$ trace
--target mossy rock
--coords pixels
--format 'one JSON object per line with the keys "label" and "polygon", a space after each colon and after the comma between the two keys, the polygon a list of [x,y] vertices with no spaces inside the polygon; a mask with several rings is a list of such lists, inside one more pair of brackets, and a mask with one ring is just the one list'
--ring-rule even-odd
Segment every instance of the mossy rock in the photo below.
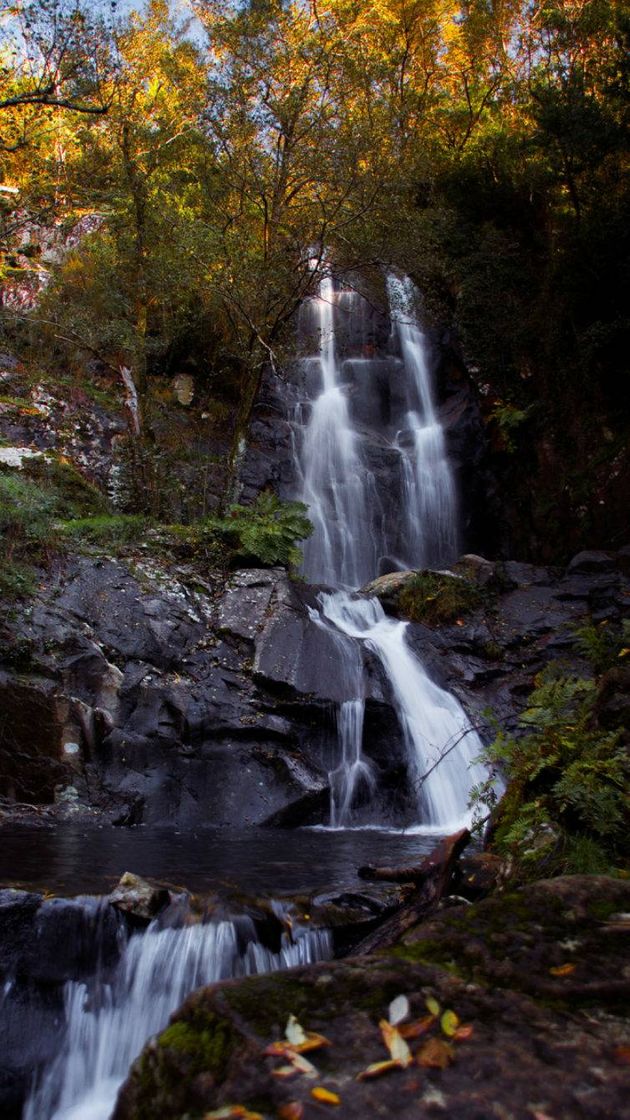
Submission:
{"label": "mossy rock", "polygon": [[[194,994],[137,1061],[119,1097],[113,1120],[199,1120],[210,1110],[239,1105],[274,1120],[293,1102],[293,1112],[306,1118],[330,1111],[342,1119],[395,1116],[401,1120],[435,1117],[474,1120],[503,1115],[528,1120],[538,1111],[559,1120],[627,1115],[627,1068],[622,1060],[630,1043],[630,1028],[621,1000],[610,993],[623,987],[618,913],[630,909],[630,882],[576,877],[540,884],[465,908],[445,911],[407,936],[396,953],[329,963],[215,985]],[[413,1062],[374,1080],[357,1079],[368,1066],[388,1059],[381,1026],[393,998],[406,995],[412,1021],[424,1021],[423,1034],[409,1041]],[[306,1055],[316,1069],[313,1075],[276,1076],[288,1056],[268,1054],[270,1043],[283,1041],[289,1016],[294,1014],[305,1030],[323,1034],[329,1043]],[[571,993],[589,984],[602,1014],[590,1010],[588,1019],[565,1013],[561,991]],[[460,1038],[448,1036],[454,1017],[428,1019],[427,999],[468,1026]],[[549,981],[550,990],[525,992],[527,973]],[[426,1062],[426,1042],[446,1056],[444,1069]],[[334,1107],[313,1098],[312,1089],[320,1087],[337,1096]]]}

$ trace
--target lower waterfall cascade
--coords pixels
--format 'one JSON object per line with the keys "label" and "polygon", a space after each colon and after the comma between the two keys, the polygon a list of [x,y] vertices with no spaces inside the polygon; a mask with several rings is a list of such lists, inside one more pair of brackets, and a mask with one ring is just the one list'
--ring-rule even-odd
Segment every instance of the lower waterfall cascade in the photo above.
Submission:
{"label": "lower waterfall cascade", "polygon": [[298,930],[283,934],[279,952],[273,952],[258,940],[253,920],[247,917],[162,929],[155,921],[145,932],[132,934],[123,946],[119,963],[112,977],[97,975],[90,983],[70,981],[65,986],[65,1036],[60,1053],[36,1081],[24,1108],[23,1120],[108,1120],[114,1107],[118,1091],[128,1072],[129,1067],[148,1039],[162,1029],[189,993],[200,987],[219,980],[288,968],[332,957],[332,936],[324,929]]}
{"label": "lower waterfall cascade", "polygon": [[[314,532],[304,545],[304,576],[338,590],[320,595],[320,624],[327,627],[336,646],[349,695],[338,711],[339,763],[330,771],[330,827],[346,827],[352,824],[352,807],[359,792],[374,789],[374,774],[361,748],[365,721],[360,644],[375,652],[388,680],[407,752],[408,780],[417,798],[417,829],[445,832],[470,822],[469,799],[472,788],[487,777],[484,767],[476,761],[483,747],[458,700],[432,681],[404,639],[407,624],[387,618],[378,600],[350,594],[384,571],[451,563],[457,554],[457,503],[442,425],[433,399],[430,350],[416,316],[417,294],[409,278],[387,277],[390,328],[386,337],[376,329],[367,300],[356,292],[338,287],[330,275],[322,280],[318,294],[302,308],[301,327],[306,346],[314,341],[315,351],[301,360],[302,377],[309,398],[298,405],[295,418],[295,449],[299,496],[308,506]],[[379,442],[388,465],[387,478],[397,502],[389,501],[373,463],[375,443]],[[378,391],[378,441],[367,437],[375,422],[374,391]]]}

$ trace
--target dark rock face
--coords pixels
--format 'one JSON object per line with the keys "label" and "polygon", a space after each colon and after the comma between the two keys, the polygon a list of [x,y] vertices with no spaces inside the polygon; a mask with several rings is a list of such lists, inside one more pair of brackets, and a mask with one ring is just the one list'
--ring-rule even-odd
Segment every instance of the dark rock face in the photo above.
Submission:
{"label": "dark rock face", "polygon": [[[139,563],[133,572],[123,562],[78,560],[61,569],[9,631],[6,647],[9,658],[20,642],[20,673],[7,668],[0,682],[0,704],[8,718],[17,706],[23,718],[12,720],[11,750],[16,774],[6,793],[37,797],[31,773],[35,764],[45,767],[45,801],[57,800],[60,814],[100,811],[115,823],[314,823],[327,820],[327,777],[335,735],[335,707],[342,694],[338,651],[327,633],[312,621],[308,608],[314,604],[314,590],[290,582],[282,569],[237,571],[215,594],[191,590],[175,573]],[[369,693],[378,711],[374,751],[385,759],[400,750],[400,732],[374,665]],[[32,733],[34,711],[42,728],[39,738],[47,750],[43,759],[36,755]]]}
{"label": "dark rock face", "polygon": [[63,1010],[63,991],[66,981],[85,979],[100,969],[105,977],[109,968],[115,965],[119,957],[121,924],[114,910],[107,902],[94,899],[44,899],[41,895],[8,889],[0,891],[0,982],[4,990],[0,1028],[0,1113],[9,1120],[20,1120],[23,1099],[36,1069],[54,1058],[62,1038]]}
{"label": "dark rock face", "polygon": [[[114,823],[301,824],[327,821],[329,772],[337,763],[336,710],[347,697],[343,650],[314,614],[317,589],[288,579],[283,569],[246,569],[201,588],[189,573],[140,560],[132,568],[121,561],[80,559],[64,565],[44,583],[32,602],[5,625],[0,691],[0,713],[8,730],[4,739],[3,794],[57,805],[54,812],[62,816],[100,813]],[[482,599],[472,613],[440,627],[410,624],[407,638],[436,682],[455,692],[474,722],[484,729],[483,711],[489,707],[508,730],[514,726],[537,673],[551,659],[569,659],[578,669],[574,629],[589,619],[616,624],[628,609],[630,582],[623,554],[606,553],[596,561],[580,559],[563,571],[509,562],[496,565],[471,556],[458,564],[457,574],[479,586]],[[405,819],[408,793],[402,736],[380,664],[362,647],[366,693],[364,749],[378,771],[381,819]],[[624,681],[610,676],[608,723],[626,710]],[[395,590],[386,578],[382,588],[385,609],[396,611]]]}
{"label": "dark rock face", "polygon": [[[193,994],[160,1036],[146,1047],[119,1096],[114,1120],[135,1120],[155,1114],[166,1120],[237,1104],[267,1116],[308,1114],[317,1107],[311,1091],[318,1086],[337,1096],[335,1114],[341,1117],[387,1116],[481,1120],[499,1115],[528,1120],[534,1115],[574,1120],[600,1120],[627,1116],[627,1060],[630,1026],[623,1010],[629,983],[622,980],[630,885],[614,880],[576,877],[545,882],[465,908],[449,909],[409,933],[389,957],[356,959],[215,985]],[[389,1058],[378,1023],[387,1017],[389,1003],[402,993],[408,997],[411,1022],[423,1021],[423,1034],[409,1041],[413,1064],[372,1080],[356,1080],[368,1065]],[[267,1046],[283,1038],[289,1015],[295,1015],[305,1029],[322,1033],[331,1044],[307,1055],[316,1069],[312,1078],[299,1073],[287,1080],[273,1074],[288,1058],[268,1056]],[[448,1041],[437,1019],[427,1023],[427,997],[453,1011],[467,1028],[462,1038]]]}

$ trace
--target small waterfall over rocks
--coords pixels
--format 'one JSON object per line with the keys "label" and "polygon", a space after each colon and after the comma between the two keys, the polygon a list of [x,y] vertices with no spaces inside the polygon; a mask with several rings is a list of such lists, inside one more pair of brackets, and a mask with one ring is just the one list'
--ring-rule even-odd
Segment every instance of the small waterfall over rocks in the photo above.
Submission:
{"label": "small waterfall over rocks", "polygon": [[[127,1075],[131,1063],[149,1038],[165,1027],[171,1014],[179,1007],[187,995],[199,987],[223,979],[288,968],[332,957],[332,938],[328,931],[320,929],[294,929],[291,937],[284,932],[279,950],[275,953],[259,941],[254,922],[245,916],[236,919],[193,924],[178,928],[161,928],[157,919],[142,933],[134,933],[124,944],[114,975],[99,972],[91,982],[69,981],[65,988],[65,1039],[57,1057],[36,1082],[23,1112],[24,1120],[106,1120],[112,1113],[119,1088]],[[105,904],[103,913],[111,913],[111,907]]]}
{"label": "small waterfall over rocks", "polygon": [[306,398],[297,405],[295,417],[295,453],[300,498],[308,505],[314,533],[305,543],[303,571],[307,579],[339,590],[320,596],[320,620],[336,644],[348,697],[338,711],[339,762],[331,772],[331,827],[351,826],[357,796],[365,800],[374,786],[374,775],[362,750],[365,710],[361,643],[376,655],[388,679],[406,747],[409,782],[417,797],[417,828],[444,832],[461,826],[470,817],[467,808],[471,788],[487,775],[475,760],[483,747],[458,701],[432,681],[405,641],[406,624],[386,618],[379,601],[350,594],[384,571],[449,564],[457,556],[457,513],[455,489],[432,389],[430,352],[416,315],[417,294],[409,278],[387,277],[390,318],[389,332],[379,331],[369,302],[355,291],[339,288],[331,277],[323,278],[318,295],[303,306],[300,322],[301,339],[314,350],[300,361]]}

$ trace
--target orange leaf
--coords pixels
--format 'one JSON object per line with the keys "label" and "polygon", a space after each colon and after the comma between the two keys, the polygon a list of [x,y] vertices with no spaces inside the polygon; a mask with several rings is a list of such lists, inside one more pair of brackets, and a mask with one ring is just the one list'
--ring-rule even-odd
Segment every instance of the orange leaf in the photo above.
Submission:
{"label": "orange leaf", "polygon": [[399,1026],[398,1031],[404,1039],[415,1039],[427,1032],[436,1021],[436,1015],[429,1015],[420,1020]]}
{"label": "orange leaf", "polygon": [[302,1103],[297,1101],[291,1101],[279,1107],[278,1112],[279,1120],[302,1120],[304,1113],[304,1107]]}
{"label": "orange leaf", "polygon": [[306,1040],[293,1048],[299,1053],[303,1053],[331,1045],[330,1041],[325,1036],[312,1032],[306,1032]]}
{"label": "orange leaf", "polygon": [[574,972],[577,967],[575,963],[567,963],[560,966],[550,968],[549,971],[551,975],[558,976],[567,976]]}
{"label": "orange leaf", "polygon": [[455,1041],[464,1041],[469,1039],[473,1035],[474,1029],[472,1024],[463,1024],[457,1028],[453,1036]]}
{"label": "orange leaf", "polygon": [[622,1064],[630,1064],[630,1045],[623,1045],[617,1047],[614,1051],[614,1057],[616,1061]]}
{"label": "orange leaf", "polygon": [[360,1081],[378,1077],[387,1072],[397,1069],[403,1068],[399,1061],[389,1060],[373,1063],[357,1075],[356,1079]]}
{"label": "orange leaf", "polygon": [[341,1103],[341,1098],[335,1093],[321,1086],[311,1089],[311,1095],[315,1100],[332,1105],[337,1105]]}
{"label": "orange leaf", "polygon": [[412,1064],[413,1058],[408,1046],[397,1028],[384,1019],[379,1024],[385,1045],[389,1051],[392,1060],[397,1061],[403,1068]]}
{"label": "orange leaf", "polygon": [[417,1055],[417,1060],[418,1064],[426,1068],[444,1069],[453,1061],[453,1050],[449,1043],[440,1038],[431,1038],[424,1043]]}

